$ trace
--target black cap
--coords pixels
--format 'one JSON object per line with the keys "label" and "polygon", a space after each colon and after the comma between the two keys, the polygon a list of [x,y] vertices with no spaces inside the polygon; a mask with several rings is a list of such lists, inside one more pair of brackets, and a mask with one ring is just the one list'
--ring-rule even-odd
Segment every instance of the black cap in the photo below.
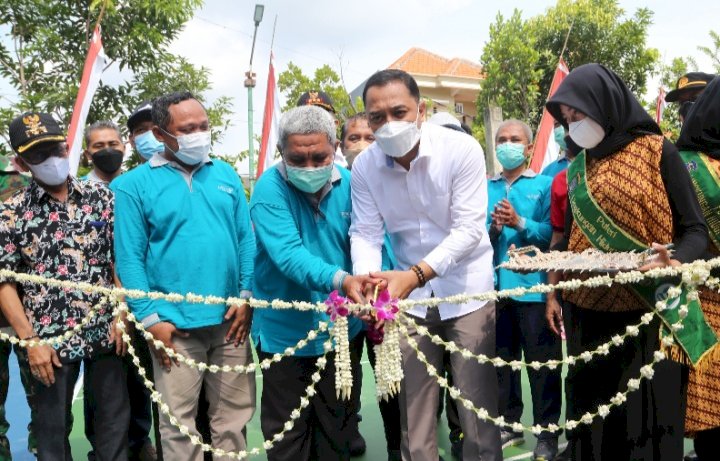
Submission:
{"label": "black cap", "polygon": [[333,114],[335,114],[335,110],[333,106],[333,101],[327,93],[320,91],[310,91],[302,94],[298,100],[297,106],[312,105],[318,106],[324,109]]}
{"label": "black cap", "polygon": [[11,146],[18,154],[22,154],[34,146],[48,142],[61,142],[65,141],[65,136],[58,123],[50,114],[35,112],[27,112],[22,115],[12,120],[9,126],[9,134]]}
{"label": "black cap", "polygon": [[135,108],[133,112],[127,120],[127,124],[128,130],[132,133],[133,129],[140,123],[144,121],[149,121],[153,118],[151,118],[152,101],[146,101],[148,100],[142,102]]}
{"label": "black cap", "polygon": [[679,78],[676,84],[676,88],[668,93],[665,98],[666,102],[675,102],[679,100],[680,95],[686,92],[698,90],[703,90],[707,85],[711,81],[715,78],[715,74],[709,74],[701,72],[689,72]]}

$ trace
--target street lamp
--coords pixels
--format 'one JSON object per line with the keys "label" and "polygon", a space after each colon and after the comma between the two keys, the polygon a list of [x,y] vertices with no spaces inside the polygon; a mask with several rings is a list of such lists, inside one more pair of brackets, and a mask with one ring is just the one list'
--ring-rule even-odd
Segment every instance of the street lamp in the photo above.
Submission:
{"label": "street lamp", "polygon": [[253,118],[253,89],[256,85],[255,74],[252,70],[252,65],[257,32],[258,27],[262,19],[264,11],[264,5],[260,4],[255,4],[254,21],[255,26],[254,31],[248,72],[246,72],[246,78],[243,85],[248,89],[248,130],[249,152],[249,174],[250,192],[252,193],[254,186],[255,165],[254,164],[254,141]]}

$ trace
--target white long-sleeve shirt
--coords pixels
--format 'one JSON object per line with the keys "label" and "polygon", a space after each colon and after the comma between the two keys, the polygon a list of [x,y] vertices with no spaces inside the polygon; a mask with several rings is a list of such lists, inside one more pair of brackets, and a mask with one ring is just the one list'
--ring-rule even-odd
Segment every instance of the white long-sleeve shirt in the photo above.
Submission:
{"label": "white long-sleeve shirt", "polygon": [[[405,270],[423,260],[435,271],[437,277],[411,293],[410,299],[430,298],[431,294],[442,297],[464,293],[473,294],[493,290],[493,250],[486,230],[487,192],[484,154],[479,144],[468,135],[427,123],[423,125],[418,155],[411,163],[408,171],[383,153],[378,144],[374,143],[354,160],[351,180],[352,196],[351,252],[354,274],[364,274],[381,269],[381,250],[386,229],[400,269]],[[475,301],[464,304],[441,304],[439,311],[442,319],[454,318],[475,311],[486,303]],[[419,306],[409,311],[413,315],[425,318],[426,308]]]}

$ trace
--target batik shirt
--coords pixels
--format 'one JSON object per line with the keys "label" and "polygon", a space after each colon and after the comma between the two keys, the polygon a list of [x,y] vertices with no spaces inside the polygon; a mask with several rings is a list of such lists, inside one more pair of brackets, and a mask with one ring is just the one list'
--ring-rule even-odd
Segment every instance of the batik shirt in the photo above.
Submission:
{"label": "batik shirt", "polygon": [[[105,187],[90,183],[82,183],[73,179],[68,181],[69,194],[66,203],[58,202],[34,181],[26,188],[17,192],[0,207],[0,268],[17,272],[76,282],[88,282],[98,286],[112,287],[113,235],[113,194]],[[48,286],[43,284],[17,283],[18,292],[28,318],[36,333],[41,337],[57,336],[79,324],[93,306],[99,303],[101,296],[96,294],[86,294],[81,291]],[[80,333],[55,347],[61,362],[72,362],[110,350],[109,330],[112,318],[110,310],[102,309]]]}

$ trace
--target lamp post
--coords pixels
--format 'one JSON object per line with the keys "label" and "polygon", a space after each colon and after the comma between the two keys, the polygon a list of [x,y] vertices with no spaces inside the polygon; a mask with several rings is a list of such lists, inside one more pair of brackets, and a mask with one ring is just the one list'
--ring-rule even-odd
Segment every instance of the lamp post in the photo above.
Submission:
{"label": "lamp post", "polygon": [[253,89],[256,85],[255,74],[252,70],[252,64],[257,32],[258,27],[262,19],[264,11],[264,5],[260,4],[255,4],[254,21],[255,26],[254,31],[248,72],[246,72],[246,78],[243,85],[248,89],[248,115],[249,167],[249,178],[250,192],[252,193],[254,186],[255,165],[254,164],[254,140],[253,117]]}

